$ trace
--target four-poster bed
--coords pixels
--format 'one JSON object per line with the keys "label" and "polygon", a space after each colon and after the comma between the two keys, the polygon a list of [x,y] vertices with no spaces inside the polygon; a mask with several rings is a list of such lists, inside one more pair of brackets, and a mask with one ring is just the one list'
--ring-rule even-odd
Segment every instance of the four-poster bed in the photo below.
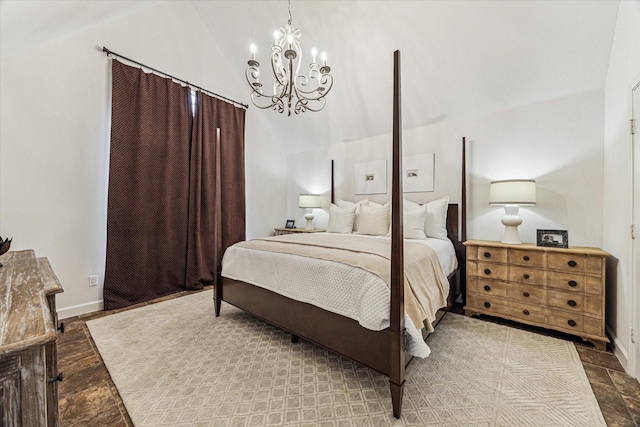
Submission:
{"label": "four-poster bed", "polygon": [[[294,338],[302,337],[384,374],[389,377],[394,417],[400,418],[406,367],[411,357],[407,352],[407,333],[405,321],[405,247],[403,236],[403,211],[400,82],[400,54],[397,50],[394,54],[393,156],[393,168],[391,214],[390,297],[389,326],[381,330],[373,330],[363,327],[358,321],[308,303],[296,300],[260,286],[223,276],[216,282],[215,293],[216,317],[220,314],[221,302],[225,301],[292,333]],[[449,292],[445,303],[449,308],[459,293],[461,280],[460,267],[464,265],[464,247],[461,243],[458,231],[458,205],[448,204],[446,222],[447,238],[452,241],[459,267],[446,277],[449,284]],[[429,323],[436,324],[445,312],[441,312]],[[332,202],[334,202],[333,167],[332,162]],[[463,192],[462,199],[462,209],[464,213],[465,197]],[[463,221],[463,234],[465,225]]]}

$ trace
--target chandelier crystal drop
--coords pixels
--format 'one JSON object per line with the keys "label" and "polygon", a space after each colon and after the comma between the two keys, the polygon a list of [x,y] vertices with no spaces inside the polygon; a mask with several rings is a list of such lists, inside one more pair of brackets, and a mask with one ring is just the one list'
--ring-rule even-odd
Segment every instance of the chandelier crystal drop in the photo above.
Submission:
{"label": "chandelier crystal drop", "polygon": [[256,48],[252,43],[250,48],[251,56],[245,74],[248,82],[252,90],[251,99],[255,106],[262,109],[273,109],[282,114],[286,109],[290,117],[292,110],[297,114],[308,111],[318,112],[324,108],[326,101],[326,96],[333,86],[333,78],[330,74],[331,68],[325,64],[327,57],[325,53],[321,54],[322,66],[317,63],[317,51],[314,47],[311,52],[313,58],[307,74],[299,74],[302,62],[302,51],[300,41],[302,33],[292,25],[291,10],[291,4],[289,0],[289,19],[287,24],[275,31],[274,36],[275,41],[271,49],[271,66],[274,78],[271,92],[265,90],[265,86],[260,81],[259,62],[255,60]]}

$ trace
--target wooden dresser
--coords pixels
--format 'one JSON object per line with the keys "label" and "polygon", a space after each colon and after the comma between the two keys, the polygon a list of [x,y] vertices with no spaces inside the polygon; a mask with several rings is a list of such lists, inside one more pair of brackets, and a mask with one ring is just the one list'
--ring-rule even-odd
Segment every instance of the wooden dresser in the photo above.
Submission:
{"label": "wooden dresser", "polygon": [[22,426],[27,427],[58,426],[58,389],[57,382],[63,378],[57,371],[57,345],[56,341],[57,319],[55,300],[55,295],[63,290],[49,263],[46,258],[37,258],[32,250],[7,252],[0,257],[0,261],[3,265],[0,269],[0,426]]}
{"label": "wooden dresser", "polygon": [[604,350],[609,340],[605,334],[605,266],[608,253],[598,248],[581,247],[563,248],[539,247],[532,244],[511,245],[493,241],[470,240],[464,243],[467,247],[467,296],[465,310],[466,315],[486,314],[576,335],[591,342],[600,350]]}

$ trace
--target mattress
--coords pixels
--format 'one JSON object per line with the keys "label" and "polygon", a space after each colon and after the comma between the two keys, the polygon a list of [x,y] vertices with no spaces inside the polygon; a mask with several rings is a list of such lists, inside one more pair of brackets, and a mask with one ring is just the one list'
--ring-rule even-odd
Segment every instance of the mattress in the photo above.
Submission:
{"label": "mattress", "polygon": [[[381,330],[389,327],[390,297],[389,286],[381,277],[365,269],[330,260],[255,249],[234,245],[225,252],[222,265],[222,276],[271,290],[289,298],[314,305],[326,310],[358,321],[361,326],[373,330]],[[426,245],[433,249],[437,258],[437,263],[446,277],[457,268],[457,260],[452,243],[448,240],[434,239],[429,238],[424,240],[410,240],[411,244]],[[419,331],[405,313],[405,326],[409,335],[408,346],[409,353],[418,357],[427,357],[430,352]],[[445,288],[439,289],[429,301],[427,322],[433,321],[436,311],[445,305],[448,292],[448,281]],[[389,241],[388,237],[353,235],[350,239],[367,239]],[[271,239],[286,239],[288,236],[278,236]],[[405,244],[405,254],[410,246]]]}

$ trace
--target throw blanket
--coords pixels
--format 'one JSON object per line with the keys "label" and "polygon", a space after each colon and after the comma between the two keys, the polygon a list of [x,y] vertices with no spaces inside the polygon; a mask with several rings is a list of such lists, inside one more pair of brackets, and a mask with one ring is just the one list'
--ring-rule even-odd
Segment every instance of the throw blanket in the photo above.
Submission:
{"label": "throw blanket", "polygon": [[[237,243],[237,246],[258,250],[291,254],[337,262],[364,269],[378,276],[390,287],[390,240],[372,239],[358,236],[327,233],[313,233],[270,237]],[[404,271],[405,277],[404,286],[405,298],[404,305],[405,311],[418,331],[426,326],[428,333],[433,330],[431,323],[435,318],[435,312],[446,304],[449,286],[447,278],[439,262],[434,250],[427,245],[405,240],[404,261]]]}

